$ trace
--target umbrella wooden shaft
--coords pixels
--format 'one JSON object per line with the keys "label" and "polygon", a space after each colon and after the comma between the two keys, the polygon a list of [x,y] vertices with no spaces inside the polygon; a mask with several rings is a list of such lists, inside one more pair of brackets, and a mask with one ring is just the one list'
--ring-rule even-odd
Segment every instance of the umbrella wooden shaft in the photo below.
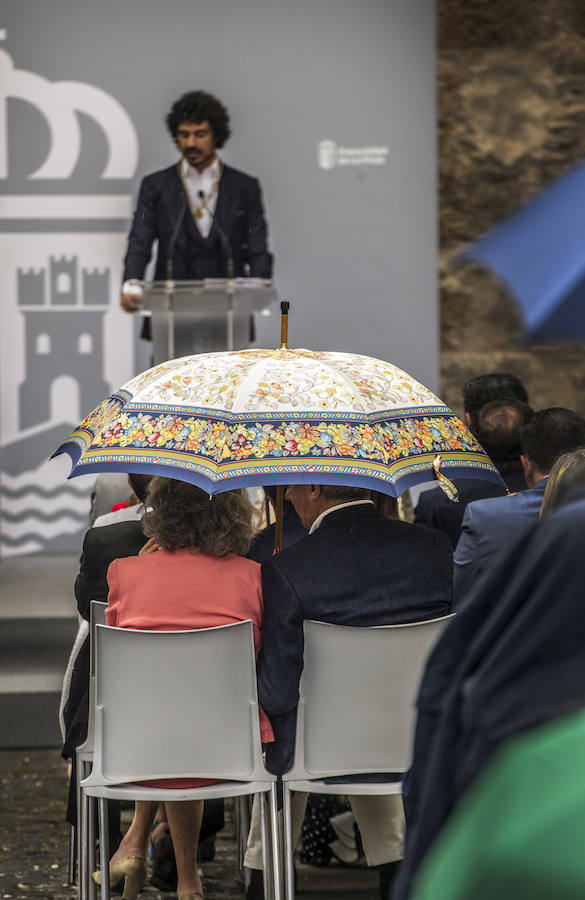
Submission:
{"label": "umbrella wooden shaft", "polygon": [[289,301],[282,301],[280,305],[281,307],[281,342],[280,349],[288,349],[288,313],[290,305]]}
{"label": "umbrella wooden shaft", "polygon": [[276,492],[276,506],[275,513],[276,517],[275,528],[275,543],[274,554],[278,553],[282,548],[283,524],[284,486],[278,484]]}

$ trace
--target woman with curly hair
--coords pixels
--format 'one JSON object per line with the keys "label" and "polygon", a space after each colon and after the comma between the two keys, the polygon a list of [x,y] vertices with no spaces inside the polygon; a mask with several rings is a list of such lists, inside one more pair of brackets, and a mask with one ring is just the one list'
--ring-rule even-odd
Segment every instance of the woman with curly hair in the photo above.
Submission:
{"label": "woman with curly hair", "polygon": [[[254,510],[244,491],[231,491],[211,496],[191,484],[157,476],[150,484],[145,506],[153,508],[145,518],[144,531],[151,539],[139,556],[115,560],[108,570],[109,595],[106,623],[118,627],[159,630],[193,629],[220,626],[248,619],[252,621],[256,654],[261,645],[262,607],[260,565],[243,557],[249,547],[254,531]],[[197,846],[203,808],[203,801],[176,801],[164,803],[173,842],[178,874],[177,894],[180,900],[201,900],[203,893],[197,870]],[[134,820],[110,863],[110,878],[113,885],[124,880],[124,899],[134,900],[146,877],[147,844],[157,807],[156,803],[141,801],[136,803]],[[156,786],[185,787],[203,783],[183,779],[150,782]],[[262,741],[273,740],[267,718],[261,713]],[[99,872],[93,878],[99,883]]]}

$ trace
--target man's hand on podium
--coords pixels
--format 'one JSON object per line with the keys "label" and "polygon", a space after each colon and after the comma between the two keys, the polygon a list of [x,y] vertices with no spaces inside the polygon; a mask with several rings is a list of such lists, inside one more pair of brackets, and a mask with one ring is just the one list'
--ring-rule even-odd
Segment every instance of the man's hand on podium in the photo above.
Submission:
{"label": "man's hand on podium", "polygon": [[122,293],[120,299],[120,304],[123,310],[127,312],[133,313],[141,309],[142,309],[142,297],[136,294],[130,293]]}
{"label": "man's hand on podium", "polygon": [[123,283],[121,291],[120,304],[123,310],[127,312],[132,313],[142,309],[143,289],[141,282],[135,279],[131,279]]}

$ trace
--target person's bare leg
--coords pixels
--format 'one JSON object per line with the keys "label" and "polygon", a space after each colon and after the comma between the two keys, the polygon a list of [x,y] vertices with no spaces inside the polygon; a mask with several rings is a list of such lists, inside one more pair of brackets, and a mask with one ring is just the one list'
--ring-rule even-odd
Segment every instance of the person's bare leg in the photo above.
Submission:
{"label": "person's bare leg", "polygon": [[174,848],[178,877],[177,893],[179,900],[191,893],[202,893],[201,881],[197,872],[197,847],[203,812],[203,801],[174,801],[165,803],[166,813]]}
{"label": "person's bare leg", "polygon": [[157,803],[148,801],[136,801],[134,817],[116,852],[110,861],[111,866],[130,856],[140,856],[146,859],[148,844],[148,840],[157,809]]}

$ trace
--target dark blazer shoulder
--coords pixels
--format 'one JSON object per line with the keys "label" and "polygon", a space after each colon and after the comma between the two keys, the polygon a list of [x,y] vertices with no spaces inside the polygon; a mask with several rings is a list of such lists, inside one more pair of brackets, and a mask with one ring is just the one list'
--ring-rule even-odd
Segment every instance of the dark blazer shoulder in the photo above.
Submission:
{"label": "dark blazer shoulder", "polygon": [[250,188],[256,187],[259,183],[258,179],[254,176],[232,167],[224,163],[222,171],[222,180],[234,182],[232,183],[238,182],[243,185]]}

